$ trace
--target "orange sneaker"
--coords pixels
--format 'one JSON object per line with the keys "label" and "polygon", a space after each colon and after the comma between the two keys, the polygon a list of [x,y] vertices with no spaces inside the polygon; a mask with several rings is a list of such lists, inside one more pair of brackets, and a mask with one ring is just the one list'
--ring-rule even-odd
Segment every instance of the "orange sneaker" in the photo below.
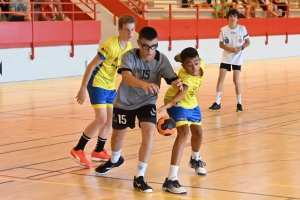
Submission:
{"label": "orange sneaker", "polygon": [[104,148],[104,150],[100,152],[96,152],[94,149],[91,155],[91,160],[94,161],[108,161],[111,157],[111,155],[107,153],[107,152]]}
{"label": "orange sneaker", "polygon": [[73,160],[81,165],[88,167],[91,167],[92,166],[90,162],[86,159],[84,152],[81,150],[77,150],[77,151],[73,148],[72,148],[69,155]]}

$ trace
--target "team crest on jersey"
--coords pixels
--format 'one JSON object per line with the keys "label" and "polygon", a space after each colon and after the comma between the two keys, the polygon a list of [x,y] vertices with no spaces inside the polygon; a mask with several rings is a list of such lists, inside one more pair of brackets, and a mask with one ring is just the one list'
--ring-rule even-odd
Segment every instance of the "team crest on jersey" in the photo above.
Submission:
{"label": "team crest on jersey", "polygon": [[224,41],[226,43],[224,44],[229,44],[229,39],[226,37]]}
{"label": "team crest on jersey", "polygon": [[239,37],[238,42],[241,43],[243,42],[241,41],[243,41],[241,37]]}

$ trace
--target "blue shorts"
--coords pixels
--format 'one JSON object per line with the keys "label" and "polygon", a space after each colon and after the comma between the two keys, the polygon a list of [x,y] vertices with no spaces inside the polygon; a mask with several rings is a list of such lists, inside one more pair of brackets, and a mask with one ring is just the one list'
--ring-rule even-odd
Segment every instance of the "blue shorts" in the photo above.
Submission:
{"label": "blue shorts", "polygon": [[186,124],[190,125],[193,124],[197,125],[201,125],[202,119],[200,108],[199,106],[196,107],[191,109],[187,109],[180,106],[175,107],[175,106],[170,107],[172,108],[167,109],[167,112],[170,117],[173,118],[176,123],[176,127],[181,126]]}
{"label": "blue shorts", "polygon": [[106,90],[102,88],[98,87],[94,87],[89,84],[88,84],[87,88],[92,106],[94,109],[101,108],[105,108],[109,107],[112,108],[113,106],[113,102],[116,96],[116,90]]}

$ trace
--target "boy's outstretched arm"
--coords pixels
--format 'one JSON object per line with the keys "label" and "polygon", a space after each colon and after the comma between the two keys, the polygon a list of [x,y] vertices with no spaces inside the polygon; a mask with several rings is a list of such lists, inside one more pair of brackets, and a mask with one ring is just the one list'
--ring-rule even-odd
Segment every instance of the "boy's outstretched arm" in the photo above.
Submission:
{"label": "boy's outstretched arm", "polygon": [[184,99],[185,96],[188,90],[188,86],[184,85],[182,90],[179,90],[176,94],[172,99],[171,101],[166,103],[166,104],[156,110],[158,110],[158,113],[165,109],[166,109],[172,106],[177,106],[177,102],[178,102],[183,99]]}
{"label": "boy's outstretched arm", "polygon": [[138,79],[137,78],[133,76],[131,72],[126,70],[123,70],[122,73],[122,81],[128,85],[133,86],[131,87],[135,87],[142,88],[145,92],[147,96],[149,91],[153,93],[157,93],[159,92],[159,88],[156,84],[152,83],[148,83]]}

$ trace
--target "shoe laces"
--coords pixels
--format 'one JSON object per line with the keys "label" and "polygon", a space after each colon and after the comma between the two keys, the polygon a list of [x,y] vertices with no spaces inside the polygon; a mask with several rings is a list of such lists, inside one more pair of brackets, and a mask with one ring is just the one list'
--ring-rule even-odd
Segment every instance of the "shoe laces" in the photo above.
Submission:
{"label": "shoe laces", "polygon": [[206,163],[200,160],[196,160],[195,162],[198,168],[200,167],[203,168],[203,166],[206,166]]}
{"label": "shoe laces", "polygon": [[172,180],[173,185],[177,188],[180,188],[181,186],[178,180],[174,180],[173,182]]}
{"label": "shoe laces", "polygon": [[147,182],[143,179],[145,178],[140,179],[142,180],[141,183],[140,183],[142,188],[150,188],[150,186],[148,186]]}

